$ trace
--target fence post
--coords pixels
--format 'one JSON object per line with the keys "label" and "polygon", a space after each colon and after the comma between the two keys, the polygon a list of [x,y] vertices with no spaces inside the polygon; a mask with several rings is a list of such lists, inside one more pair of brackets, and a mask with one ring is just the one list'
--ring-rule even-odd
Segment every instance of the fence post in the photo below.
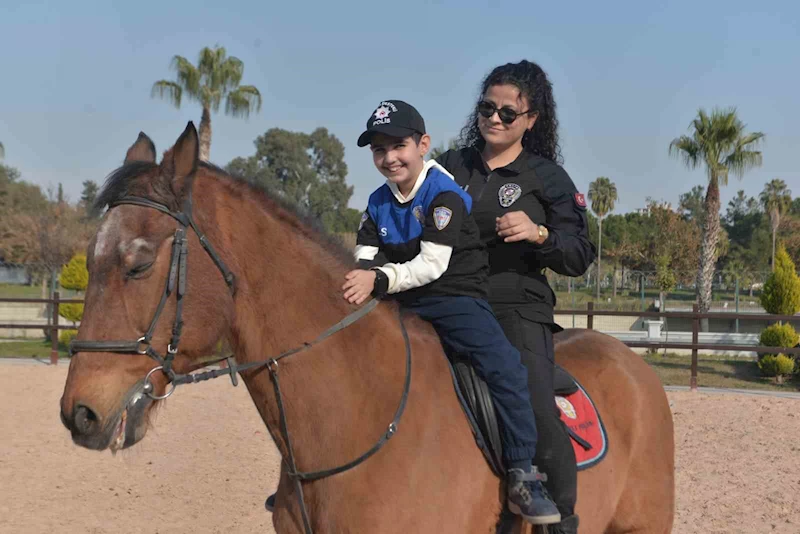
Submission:
{"label": "fence post", "polygon": [[697,391],[697,378],[698,356],[698,349],[696,348],[699,338],[699,318],[697,317],[698,311],[698,304],[694,302],[692,309],[693,313],[692,324],[692,354],[691,367],[690,390],[693,391]]}
{"label": "fence post", "polygon": [[587,328],[591,330],[593,329],[593,315],[594,303],[591,301],[587,303],[587,311],[588,309],[587,318]]}
{"label": "fence post", "polygon": [[57,365],[58,361],[58,348],[59,338],[58,334],[59,312],[59,306],[60,294],[58,291],[53,291],[52,315],[51,344],[50,365]]}
{"label": "fence post", "polygon": [[739,334],[739,320],[738,316],[739,312],[739,277],[740,276],[736,275],[735,280],[735,311],[737,315],[735,322],[735,333]]}

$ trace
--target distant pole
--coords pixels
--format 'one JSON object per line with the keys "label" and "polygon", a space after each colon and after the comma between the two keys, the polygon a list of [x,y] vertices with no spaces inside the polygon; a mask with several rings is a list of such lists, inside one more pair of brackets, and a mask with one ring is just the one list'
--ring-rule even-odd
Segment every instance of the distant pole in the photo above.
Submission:
{"label": "distant pole", "polygon": [[56,290],[53,294],[52,315],[51,344],[50,365],[57,365],[58,361],[58,348],[59,338],[58,334],[59,312],[59,307],[60,293]]}
{"label": "distant pole", "polygon": [[739,320],[738,316],[739,310],[739,279],[738,274],[735,278],[735,310],[737,317],[735,323],[735,333],[739,334]]}
{"label": "distant pole", "polygon": [[696,393],[697,389],[697,378],[698,356],[698,351],[697,347],[699,336],[699,319],[697,315],[699,311],[697,303],[694,303],[692,309],[693,313],[692,326],[692,354],[691,367],[690,390]]}
{"label": "distant pole", "polygon": [[593,315],[594,303],[590,301],[590,302],[587,303],[587,311],[588,309],[587,318],[587,328],[591,330],[592,328],[593,330]]}

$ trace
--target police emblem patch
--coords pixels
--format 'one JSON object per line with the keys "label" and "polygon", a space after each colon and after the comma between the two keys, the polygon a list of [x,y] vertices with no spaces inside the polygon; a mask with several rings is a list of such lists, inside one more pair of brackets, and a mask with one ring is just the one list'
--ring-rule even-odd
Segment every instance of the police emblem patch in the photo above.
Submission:
{"label": "police emblem patch", "polygon": [[574,407],[570,401],[563,397],[559,396],[555,396],[556,403],[561,410],[565,415],[567,417],[571,419],[577,419],[577,414]]}
{"label": "police emblem patch", "polygon": [[443,230],[449,223],[451,219],[452,215],[452,211],[446,207],[441,206],[434,209],[434,223],[438,230]]}
{"label": "police emblem patch", "polygon": [[511,206],[522,194],[521,188],[518,184],[512,183],[507,183],[500,187],[498,194],[500,205],[505,208]]}
{"label": "police emblem patch", "polygon": [[359,232],[362,229],[363,225],[369,217],[368,213],[366,212],[364,212],[360,220],[358,227]]}
{"label": "police emblem patch", "polygon": [[421,205],[417,205],[419,206],[414,207],[412,211],[413,214],[416,219],[422,224],[424,224],[425,217],[423,211],[423,209]]}

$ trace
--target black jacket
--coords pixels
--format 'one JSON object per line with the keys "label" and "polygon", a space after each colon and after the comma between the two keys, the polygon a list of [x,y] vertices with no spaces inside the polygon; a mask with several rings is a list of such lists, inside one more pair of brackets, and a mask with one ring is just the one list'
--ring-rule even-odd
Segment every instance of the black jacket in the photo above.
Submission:
{"label": "black jacket", "polygon": [[[488,249],[490,266],[490,302],[495,311],[514,308],[530,320],[552,324],[556,298],[544,274],[545,267],[566,276],[582,276],[596,258],[596,249],[589,240],[585,200],[563,168],[551,161],[524,151],[512,164],[489,171],[477,149],[465,148],[444,153],[436,159],[473,198],[473,214],[478,225],[482,241]],[[548,239],[541,245],[528,242],[505,243],[495,232],[495,218],[514,211],[524,211],[535,224],[545,226],[549,232]]]}

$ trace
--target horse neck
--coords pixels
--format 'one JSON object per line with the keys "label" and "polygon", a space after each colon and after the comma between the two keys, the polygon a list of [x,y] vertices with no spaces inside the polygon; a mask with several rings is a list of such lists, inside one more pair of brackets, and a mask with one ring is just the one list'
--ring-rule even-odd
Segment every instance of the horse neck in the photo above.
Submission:
{"label": "horse neck", "polygon": [[[356,309],[343,299],[341,289],[345,273],[351,268],[318,242],[306,236],[292,221],[294,216],[284,212],[282,216],[258,199],[212,194],[218,204],[215,211],[227,220],[218,223],[219,239],[224,245],[215,248],[229,250],[226,259],[237,278],[237,292],[230,337],[237,363],[263,360],[312,340]],[[323,469],[349,461],[372,445],[386,429],[401,398],[405,369],[405,350],[396,315],[384,306],[380,306],[365,317],[309,349],[281,360],[279,366],[280,387],[298,466],[302,470]],[[255,404],[284,455],[287,451],[281,437],[276,393],[268,372],[263,369],[243,376]]]}

